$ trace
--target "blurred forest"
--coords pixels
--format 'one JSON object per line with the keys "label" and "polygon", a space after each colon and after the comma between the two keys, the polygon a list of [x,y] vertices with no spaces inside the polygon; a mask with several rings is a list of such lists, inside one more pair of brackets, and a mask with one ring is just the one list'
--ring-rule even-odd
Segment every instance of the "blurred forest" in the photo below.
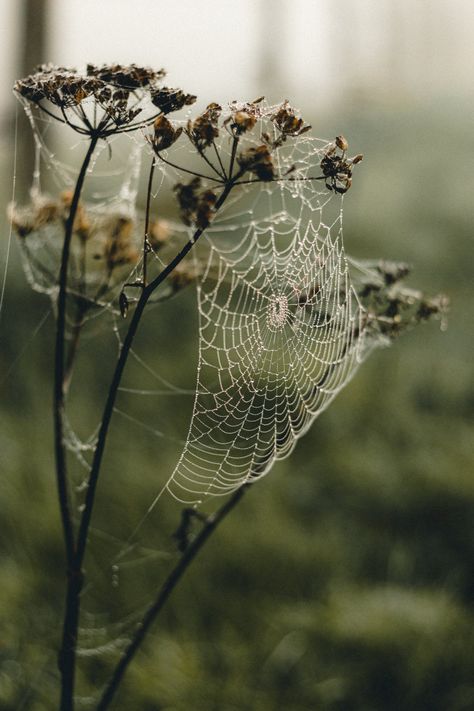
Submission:
{"label": "blurred forest", "polygon": [[[369,3],[352,1],[347,15],[326,19],[333,57],[342,45],[350,69],[346,84],[336,75],[330,101],[313,100],[309,64],[292,85],[270,68],[282,58],[262,38],[260,78],[248,77],[249,96],[260,88],[267,74],[275,98],[291,98],[320,137],[344,134],[365,157],[344,205],[346,251],[353,257],[401,260],[413,265],[412,285],[429,293],[445,292],[451,301],[448,330],[442,333],[437,323],[423,325],[384,350],[377,350],[292,453],[249,492],[192,566],[131,668],[113,709],[151,711],[469,711],[474,708],[474,452],[472,430],[474,416],[472,260],[472,94],[456,78],[459,66],[472,71],[473,57],[452,45],[452,56],[435,50],[442,32],[441,3],[419,3],[430,15],[425,27],[418,15],[419,56],[396,58],[407,42],[395,0],[382,3],[392,18],[391,42],[360,59],[365,68],[356,78],[357,47],[339,39],[350,35],[356,9]],[[56,651],[60,634],[64,587],[64,563],[54,479],[51,411],[53,323],[48,299],[29,290],[16,244],[12,244],[0,321],[1,483],[0,492],[0,708],[6,711],[49,711],[57,706]],[[123,393],[107,453],[86,569],[95,587],[86,593],[79,686],[84,708],[89,708],[119,647],[109,643],[120,638],[148,602],[177,552],[171,535],[179,523],[179,506],[164,499],[141,530],[139,546],[117,572],[112,566],[115,554],[142,517],[174,465],[189,421],[193,397],[141,397]],[[197,352],[195,297],[192,288],[148,314],[135,351],[159,375],[186,388],[194,387]],[[72,394],[77,428],[85,434],[98,418],[113,362],[115,337],[109,324],[92,332],[84,348]],[[0,203],[3,209],[11,198],[13,153],[12,101],[5,99],[2,126]],[[126,376],[129,387],[156,388],[156,378],[134,363]],[[40,45],[34,61],[75,62],[55,39],[56,56]],[[276,2],[272,23],[294,21],[289,3]],[[123,61],[118,28],[114,56],[84,57],[83,61]],[[232,8],[225,24],[256,21],[254,16]],[[457,22],[474,28],[473,15],[459,12],[469,4],[457,1]],[[8,224],[3,220],[2,268],[7,251]],[[17,145],[28,142],[22,122]],[[168,63],[155,48],[155,65]],[[17,195],[24,191],[19,165]]]}

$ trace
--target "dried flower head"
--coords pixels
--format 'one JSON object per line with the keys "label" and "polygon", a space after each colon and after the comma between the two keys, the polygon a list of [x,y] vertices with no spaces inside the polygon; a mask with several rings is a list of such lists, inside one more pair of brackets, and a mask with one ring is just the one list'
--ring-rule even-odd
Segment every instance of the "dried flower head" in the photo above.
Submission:
{"label": "dried flower head", "polygon": [[151,145],[156,154],[157,153],[168,148],[176,142],[184,129],[181,127],[175,128],[164,114],[160,114],[155,120],[153,126],[153,133],[147,136],[147,140]]}
{"label": "dried flower head", "polygon": [[166,72],[133,65],[110,64],[99,66],[88,64],[85,74],[71,68],[41,65],[35,73],[16,82],[14,89],[20,97],[36,105],[48,115],[65,124],[82,134],[104,138],[114,133],[120,133],[149,125],[157,117],[156,106],[163,112],[168,113],[194,101],[194,97],[175,89],[163,89],[159,84]]}
{"label": "dried flower head", "polygon": [[422,292],[408,287],[403,283],[403,279],[411,272],[408,265],[404,263],[381,261],[373,265],[369,263],[367,273],[370,278],[364,279],[358,290],[358,294],[367,312],[367,327],[391,339],[397,337],[404,332],[433,317],[441,319],[442,328],[444,328],[449,304],[447,297],[440,295],[430,298],[426,297]]}
{"label": "dried flower head", "polygon": [[108,224],[101,257],[105,260],[106,267],[108,272],[112,272],[116,268],[122,266],[135,264],[139,259],[139,254],[134,244],[133,237],[134,223],[130,218],[119,216],[114,216],[110,220]]}
{"label": "dried flower head", "polygon": [[275,126],[279,130],[283,142],[288,137],[294,137],[302,135],[311,129],[311,125],[305,125],[303,120],[301,117],[297,117],[294,109],[290,106],[288,101],[285,101],[275,114],[271,118]]}
{"label": "dried flower head", "polygon": [[193,121],[188,121],[186,132],[193,144],[201,151],[212,144],[219,134],[219,129],[218,125],[220,116],[223,108],[217,103],[212,103],[207,106],[205,111]]}
{"label": "dried flower head", "polygon": [[248,171],[254,174],[259,180],[268,181],[275,179],[276,175],[270,151],[267,145],[262,145],[255,147],[251,147],[241,152],[237,158],[238,163],[243,171]]}
{"label": "dried flower head", "polygon": [[180,211],[183,222],[187,225],[195,225],[200,229],[205,229],[209,224],[214,212],[214,206],[217,200],[216,194],[210,189],[203,189],[200,177],[195,177],[187,184],[178,183],[174,188],[177,194]]}
{"label": "dried flower head", "polygon": [[32,233],[36,232],[45,226],[56,221],[61,213],[60,205],[55,201],[45,197],[36,199],[31,206],[20,208],[13,203],[8,206],[8,217],[15,233],[21,238],[25,238]]}
{"label": "dried flower head", "polygon": [[352,159],[347,158],[346,153],[348,146],[347,140],[342,136],[337,136],[333,144],[326,150],[320,164],[325,180],[326,188],[340,194],[346,193],[352,185],[352,174],[353,166],[360,162],[363,158],[362,154],[358,154]]}
{"label": "dried flower head", "polygon": [[160,109],[165,114],[180,110],[185,106],[191,105],[195,102],[197,97],[190,94],[186,94],[179,89],[171,89],[167,87],[162,88],[152,92],[151,97],[152,103]]}
{"label": "dried flower head", "polygon": [[257,121],[257,112],[252,109],[256,108],[250,104],[246,104],[237,109],[235,104],[230,107],[231,111],[230,115],[224,120],[223,125],[229,128],[233,136],[240,136],[253,129]]}
{"label": "dried flower head", "polygon": [[[79,202],[74,220],[73,229],[73,233],[77,235],[80,239],[85,241],[88,240],[91,235],[90,229],[91,227],[91,223],[83,205]],[[60,199],[62,207],[62,214],[64,221],[68,217],[73,197],[73,192],[69,190],[61,192]]]}

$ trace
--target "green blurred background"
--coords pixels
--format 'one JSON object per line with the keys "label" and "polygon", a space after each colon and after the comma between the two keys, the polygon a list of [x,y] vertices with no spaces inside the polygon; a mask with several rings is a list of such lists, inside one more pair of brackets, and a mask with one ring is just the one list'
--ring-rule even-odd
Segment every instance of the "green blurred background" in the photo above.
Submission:
{"label": "green blurred background", "polygon": [[[345,200],[345,243],[351,256],[408,261],[413,265],[412,285],[433,294],[442,291],[452,300],[447,333],[434,323],[421,326],[386,350],[377,351],[290,456],[249,492],[193,565],[129,672],[114,708],[126,710],[232,711],[469,711],[474,708],[473,559],[474,461],[472,423],[474,415],[472,261],[473,130],[472,71],[473,6],[468,2],[412,2],[351,0],[336,7],[305,1],[185,2],[58,2],[3,2],[1,7],[12,30],[3,50],[0,199],[3,208],[11,198],[15,108],[8,89],[15,75],[29,72],[36,61],[50,60],[60,64],[111,61],[146,63],[169,68],[169,83],[197,93],[206,101],[269,95],[270,100],[289,98],[313,125],[315,135],[331,138],[341,132],[366,157]],[[16,245],[12,243],[0,329],[1,466],[0,503],[0,709],[54,710],[57,691],[55,652],[60,631],[64,567],[54,483],[51,416],[52,326],[48,300],[27,288]],[[118,649],[176,556],[172,534],[179,522],[179,506],[163,499],[140,531],[139,545],[113,570],[113,560],[162,485],[178,455],[193,403],[191,397],[140,397],[122,393],[119,408],[149,428],[116,416],[100,487],[87,570],[93,586],[85,592],[80,683],[81,707],[90,709]],[[194,295],[191,289],[147,316],[135,350],[160,375],[181,386],[193,388],[197,353]],[[113,362],[114,337],[108,323],[87,339],[72,394],[73,420],[82,437],[96,421]],[[25,197],[31,166],[27,128],[20,118],[17,199]],[[160,382],[138,364],[130,365],[126,385],[154,389]],[[2,266],[7,256],[8,225],[3,221]]]}

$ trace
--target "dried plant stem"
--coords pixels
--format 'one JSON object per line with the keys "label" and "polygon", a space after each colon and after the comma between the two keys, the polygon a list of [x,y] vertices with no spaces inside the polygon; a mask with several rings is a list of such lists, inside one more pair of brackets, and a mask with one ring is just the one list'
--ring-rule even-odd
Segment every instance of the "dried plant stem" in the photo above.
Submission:
{"label": "dried plant stem", "polygon": [[[77,621],[68,620],[69,603],[71,592],[82,581],[77,581],[73,572],[75,551],[73,526],[69,498],[67,478],[66,450],[64,440],[65,394],[66,390],[65,341],[67,289],[67,281],[70,250],[75,218],[84,181],[98,138],[94,136],[91,139],[78,176],[66,224],[58,283],[59,287],[57,305],[55,357],[54,368],[54,430],[57,488],[66,552],[68,576],[68,588],[66,598],[66,610],[61,649],[59,655],[59,666],[61,674],[61,711],[71,708],[69,702],[72,698],[74,686]],[[74,636],[70,635],[75,630]]]}
{"label": "dried plant stem", "polygon": [[76,311],[75,320],[72,330],[71,339],[66,358],[64,373],[63,387],[65,395],[68,392],[72,377],[75,361],[83,326],[84,326],[84,317],[87,311],[87,306],[83,303],[79,303]]}
{"label": "dried plant stem", "polygon": [[[87,487],[83,513],[81,517],[75,550],[69,570],[62,646],[60,654],[60,664],[62,679],[61,711],[70,711],[73,707],[74,675],[80,607],[80,598],[84,577],[82,567],[87,545],[87,541],[100,471],[108,433],[116,398],[123,374],[137,330],[147,303],[153,293],[189,252],[202,234],[205,229],[197,229],[192,237],[175,257],[150,284],[144,286],[133,313],[128,330],[124,339],[109,389],[103,413]],[[238,175],[233,179],[228,181],[216,203],[215,210],[220,208],[233,188]]]}
{"label": "dried plant stem", "polygon": [[143,274],[142,272],[143,287],[146,287],[147,283],[147,259],[150,248],[149,236],[150,214],[150,209],[152,190],[153,179],[155,167],[155,159],[153,156],[150,168],[148,181],[146,205],[145,226],[143,244]]}
{"label": "dried plant stem", "polygon": [[176,586],[186,571],[210,537],[220,524],[239,502],[250,485],[246,484],[241,487],[213,514],[206,518],[202,528],[183,554],[163,584],[156,598],[145,613],[141,621],[137,626],[134,634],[113,672],[110,680],[97,706],[97,711],[105,711],[110,705],[128,667],[142,643],[152,625],[155,621]]}

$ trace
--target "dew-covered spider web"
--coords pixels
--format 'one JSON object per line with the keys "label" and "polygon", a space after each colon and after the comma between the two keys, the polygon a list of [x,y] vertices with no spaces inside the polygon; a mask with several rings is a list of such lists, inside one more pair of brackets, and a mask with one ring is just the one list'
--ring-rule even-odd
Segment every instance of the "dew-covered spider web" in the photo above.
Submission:
{"label": "dew-covered spider web", "polygon": [[[194,405],[188,435],[171,477],[162,481],[150,511],[165,490],[184,503],[200,504],[208,495],[224,495],[268,473],[274,462],[289,455],[298,440],[345,385],[371,349],[384,340],[371,325],[357,292],[357,285],[368,270],[345,255],[342,226],[342,197],[329,190],[321,173],[320,161],[331,143],[304,135],[288,139],[274,155],[276,174],[283,179],[264,183],[253,180],[250,173],[236,186],[192,251],[192,280],[197,282],[197,306],[199,317],[198,365]],[[69,281],[69,293],[95,306],[86,310],[82,320],[98,319],[105,312],[113,316],[119,349],[122,339],[117,323],[119,294],[124,282],[134,285],[142,270],[140,222],[136,205],[139,188],[140,165],[149,165],[150,154],[141,134],[129,138],[104,141],[88,176],[90,201],[86,204],[89,228],[94,238],[83,244],[73,240]],[[20,243],[26,274],[34,289],[48,293],[54,302],[57,291],[56,278],[62,239],[61,221],[47,221]],[[203,163],[187,141],[181,140],[158,161],[152,199],[173,196],[172,187],[179,181],[189,180],[189,170],[208,175],[202,184],[220,193],[211,164],[218,167],[217,155],[208,153],[208,163]],[[50,147],[51,122],[27,106],[37,145],[37,161],[31,198],[43,209],[39,167],[51,174],[59,189],[70,187],[77,168],[57,158]],[[115,273],[119,278],[105,280],[97,251],[114,237],[115,224],[130,224],[135,259]],[[79,438],[71,425],[66,434],[68,447],[87,472],[96,440],[97,428],[86,438]],[[253,138],[245,136],[247,144],[259,145],[269,117],[278,108],[261,105]],[[171,219],[167,228],[179,242],[193,239],[194,229]],[[226,167],[231,160],[231,137],[223,130],[217,142],[221,163]],[[149,259],[156,275],[169,260],[160,246],[152,244]],[[140,426],[133,413],[116,408],[117,415]],[[182,388],[166,382],[164,393],[180,393]],[[75,152],[83,154],[85,142],[79,137]],[[126,159],[111,164],[110,156],[119,157],[121,149]],[[160,428],[141,425],[161,435]],[[154,363],[151,372],[159,371],[159,364]],[[158,302],[166,284],[156,294]]]}
{"label": "dew-covered spider web", "polygon": [[276,460],[289,456],[297,441],[355,373],[356,368],[380,339],[368,338],[367,315],[354,287],[353,278],[358,278],[362,270],[345,256],[342,227],[342,197],[331,194],[321,180],[319,165],[328,142],[303,137],[282,147],[279,153],[279,174],[289,176],[280,182],[240,185],[194,249],[198,277],[197,297],[199,316],[199,356],[195,401],[188,436],[181,457],[165,488],[182,503],[199,504],[209,495],[224,495],[265,475]]}
{"label": "dew-covered spider web", "polygon": [[317,209],[314,223],[282,212],[242,225],[225,245],[209,238],[209,256],[198,287],[199,331],[199,356],[197,392],[189,435],[178,465],[167,487],[180,500],[195,503],[208,494],[227,494],[245,483],[267,473],[274,461],[289,455],[298,439],[347,382],[366,353],[365,341],[362,331],[364,313],[352,288],[343,246],[340,219],[331,225],[323,224],[321,213]]}

